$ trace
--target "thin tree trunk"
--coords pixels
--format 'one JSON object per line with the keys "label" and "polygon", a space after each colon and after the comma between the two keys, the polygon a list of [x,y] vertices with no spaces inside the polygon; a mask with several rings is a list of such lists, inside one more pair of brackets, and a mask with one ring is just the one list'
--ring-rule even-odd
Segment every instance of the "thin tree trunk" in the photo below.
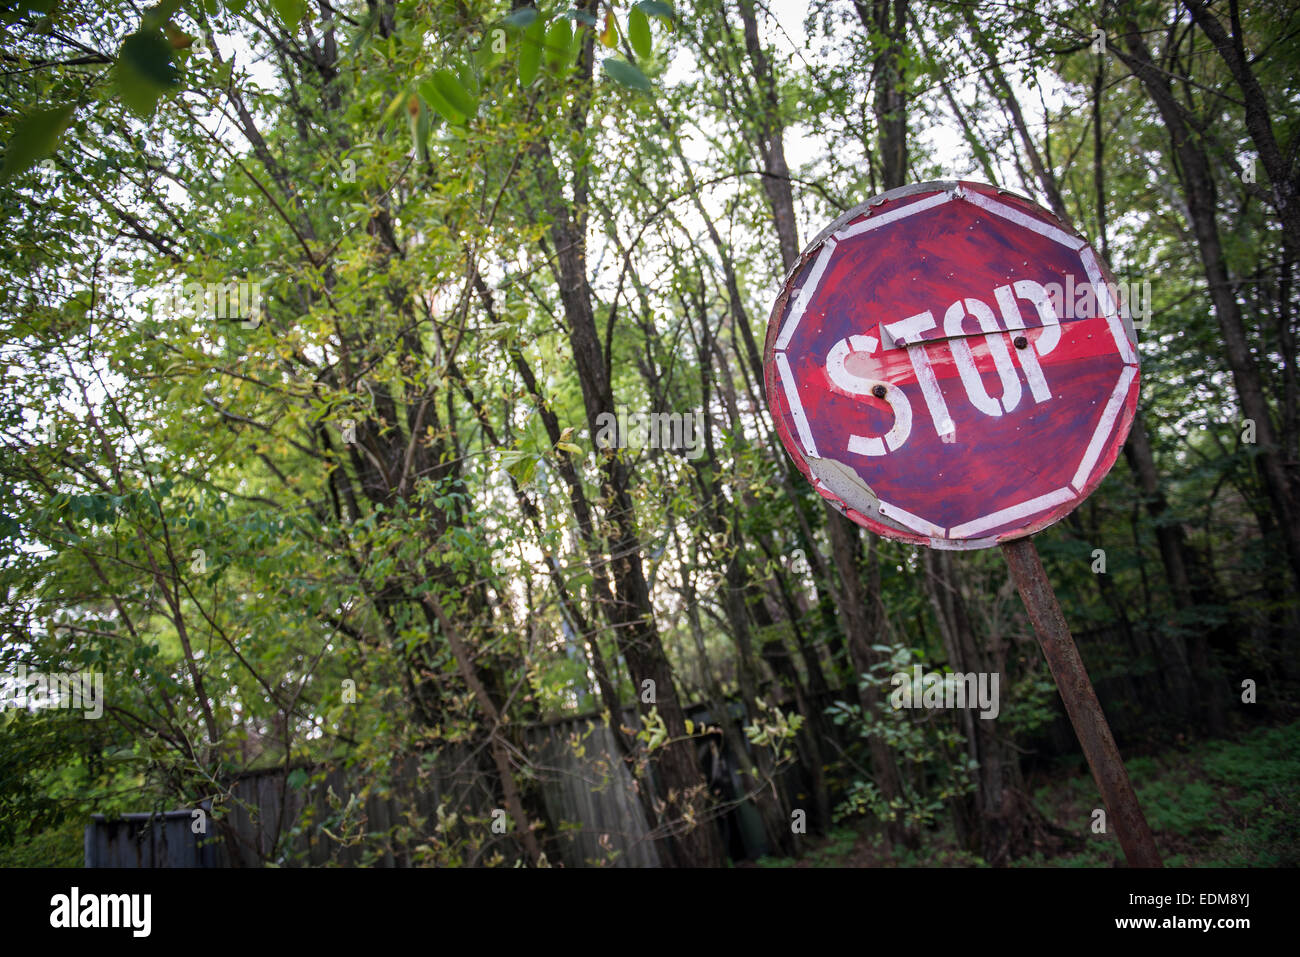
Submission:
{"label": "thin tree trunk", "polygon": [[511,816],[534,866],[544,864],[544,856],[524,809],[518,788],[515,783],[501,729],[502,717],[491,697],[477,675],[468,650],[457,627],[451,622],[437,599],[426,593],[424,599],[426,606],[433,612],[447,640],[463,679],[489,722],[489,746],[502,786],[506,809]]}
{"label": "thin tree trunk", "polygon": [[1291,484],[1281,457],[1270,410],[1262,388],[1259,371],[1248,342],[1235,289],[1225,263],[1216,214],[1217,191],[1203,143],[1203,138],[1190,128],[1166,74],[1153,61],[1136,25],[1129,21],[1123,38],[1129,52],[1117,51],[1146,88],[1172,138],[1187,207],[1214,308],[1224,340],[1225,352],[1243,414],[1254,422],[1258,451],[1256,462],[1267,497],[1271,503],[1296,582],[1300,584],[1300,515],[1291,496]]}
{"label": "thin tree trunk", "polygon": [[[877,658],[871,647],[876,637],[870,626],[870,600],[863,585],[860,563],[860,539],[857,526],[827,504],[828,520],[833,558],[841,579],[839,610],[843,618],[860,703],[865,715],[876,715],[882,711],[882,696],[876,685],[858,683],[858,676],[869,674]],[[873,773],[884,800],[890,804],[903,795],[903,786],[893,752],[880,736],[872,736],[869,741]],[[915,834],[900,821],[886,821],[886,829],[892,842],[915,846],[917,842]]]}
{"label": "thin tree trunk", "polygon": [[1242,93],[1244,104],[1245,124],[1269,178],[1274,206],[1283,225],[1288,245],[1293,249],[1300,249],[1300,176],[1294,163],[1287,159],[1276,139],[1267,99],[1251,67],[1251,62],[1245,50],[1237,0],[1228,0],[1231,35],[1203,0],[1184,0],[1184,4],[1228,67]]}
{"label": "thin tree trunk", "polygon": [[[716,828],[690,823],[703,816],[708,787],[695,759],[669,661],[660,638],[642,559],[642,549],[630,490],[630,470],[617,450],[607,450],[601,464],[601,495],[605,509],[603,534],[614,594],[601,602],[638,692],[638,705],[646,722],[656,710],[669,735],[657,756],[657,778],[673,858],[683,866],[719,866],[724,856]],[[539,139],[530,150],[546,213],[551,219],[547,230],[557,267],[561,300],[567,323],[567,331],[591,436],[599,434],[602,416],[617,414],[596,324],[586,262],[586,226],[587,180],[581,166],[574,173],[571,202],[565,195],[548,142]],[[590,95],[593,31],[587,32],[582,58],[584,96]],[[569,116],[575,133],[586,133],[585,108],[574,107]]]}

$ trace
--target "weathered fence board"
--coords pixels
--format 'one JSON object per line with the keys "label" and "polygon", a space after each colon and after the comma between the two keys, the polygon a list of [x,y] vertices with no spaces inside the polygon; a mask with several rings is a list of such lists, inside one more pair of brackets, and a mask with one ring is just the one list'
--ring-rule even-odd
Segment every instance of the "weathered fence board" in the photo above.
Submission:
{"label": "weathered fence board", "polygon": [[192,833],[192,810],[182,810],[155,814],[130,814],[111,820],[96,814],[85,828],[84,848],[86,867],[119,868],[170,867],[180,868],[193,867],[209,868],[227,866],[228,862],[220,842],[208,835]]}

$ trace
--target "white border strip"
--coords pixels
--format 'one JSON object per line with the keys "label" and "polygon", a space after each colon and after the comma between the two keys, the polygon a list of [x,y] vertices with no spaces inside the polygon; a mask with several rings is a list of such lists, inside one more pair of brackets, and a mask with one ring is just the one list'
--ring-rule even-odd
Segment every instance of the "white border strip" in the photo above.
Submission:
{"label": "white border strip", "polygon": [[1071,500],[1075,498],[1074,492],[1067,486],[1046,494],[989,514],[949,530],[949,536],[953,538],[962,538],[992,529],[1043,510]]}
{"label": "white border strip", "polygon": [[787,347],[815,291],[821,280],[837,244],[836,238],[831,237],[824,244],[808,278],[802,287],[775,343],[775,349],[783,350]]}
{"label": "white border strip", "polygon": [[946,533],[945,529],[899,507],[881,500],[878,506],[881,515],[891,518],[913,530],[929,537],[943,537]]}
{"label": "white border strip", "polygon": [[1090,247],[1080,251],[1080,258],[1093,289],[1095,298],[1108,325],[1122,361],[1127,365],[1136,364],[1136,358],[1109,288],[1102,277],[1098,262]]}
{"label": "white border strip", "polygon": [[797,392],[792,370],[785,352],[777,351],[775,356],[787,402],[802,444],[803,443],[806,455],[813,458],[820,458],[807,419]]}
{"label": "white border strip", "polygon": [[1071,486],[1077,491],[1082,491],[1090,474],[1100,455],[1104,444],[1109,437],[1121,407],[1126,398],[1131,384],[1137,373],[1136,367],[1130,365],[1123,369],[1117,385],[1104,409],[1097,428],[1093,435],[1082,460],[1071,481]]}
{"label": "white border strip", "polygon": [[972,190],[964,196],[967,201],[1076,251],[1081,249],[1087,245],[1086,240],[1073,236],[1058,228],[1045,223],[1022,212]]}
{"label": "white border strip", "polygon": [[942,550],[951,550],[955,551],[976,550],[992,547],[1000,543],[995,536],[990,538],[966,539],[957,540],[937,538],[930,538],[930,547]]}
{"label": "white border strip", "polygon": [[836,239],[842,241],[888,224],[911,215],[942,204],[953,198],[952,192],[943,192],[927,198],[890,211],[844,228],[835,234]]}

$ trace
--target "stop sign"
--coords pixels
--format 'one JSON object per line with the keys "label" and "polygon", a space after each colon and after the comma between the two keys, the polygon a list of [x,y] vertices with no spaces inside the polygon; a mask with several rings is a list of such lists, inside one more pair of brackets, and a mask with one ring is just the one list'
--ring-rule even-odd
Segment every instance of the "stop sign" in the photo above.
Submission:
{"label": "stop sign", "polygon": [[855,522],[893,540],[953,549],[983,548],[1034,533],[1065,516],[1097,486],[1113,464],[1132,423],[1140,383],[1135,338],[1110,273],[1085,240],[1036,204],[980,183],[935,182],[890,191],[841,216],[808,247],[786,282],[768,323],[764,361],[767,398],[780,438],[800,469],[821,495]]}

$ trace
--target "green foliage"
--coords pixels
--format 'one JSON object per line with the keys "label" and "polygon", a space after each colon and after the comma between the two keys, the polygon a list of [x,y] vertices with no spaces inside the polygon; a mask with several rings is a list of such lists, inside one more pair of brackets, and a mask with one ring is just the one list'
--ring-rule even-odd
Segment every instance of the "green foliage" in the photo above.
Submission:
{"label": "green foliage", "polygon": [[54,151],[60,137],[70,121],[75,109],[73,104],[33,111],[17,121],[5,149],[3,163],[0,167],[0,184],[20,174],[44,157]]}
{"label": "green foliage", "polygon": [[633,7],[628,16],[627,33],[629,41],[638,57],[649,58],[652,52],[652,44],[649,21],[645,12],[639,7]]}
{"label": "green foliage", "polygon": [[173,48],[161,30],[142,29],[124,38],[119,50],[116,74],[118,92],[127,106],[139,115],[147,117],[153,113],[160,98],[177,87],[180,80],[179,73],[173,63]]}
{"label": "green foliage", "polygon": [[1219,743],[1211,747],[1203,765],[1209,779],[1232,795],[1228,802],[1232,815],[1221,829],[1229,834],[1223,841],[1230,853],[1225,862],[1229,866],[1296,867],[1300,862],[1300,742],[1300,723],[1283,727],[1257,729],[1244,736],[1240,744]]}
{"label": "green foliage", "polygon": [[[1230,740],[1209,741],[1152,757],[1129,758],[1126,765],[1167,867],[1294,866],[1297,859],[1296,807],[1300,806],[1300,723],[1282,726],[1257,728]],[[1049,864],[1074,867],[1114,866],[1123,860],[1113,833],[1098,835],[1090,832],[1090,809],[1100,805],[1094,785],[1085,767],[1077,766],[1064,778],[1039,790],[1034,800],[1051,818],[1070,821],[1082,838],[1081,849],[1056,858],[1032,857],[1018,863],[1021,867]]]}
{"label": "green foliage", "polygon": [[546,34],[546,23],[544,18],[536,16],[525,29],[519,56],[518,66],[520,83],[525,87],[530,87],[538,75]]}
{"label": "green foliage", "polygon": [[84,866],[84,822],[76,818],[68,818],[59,825],[42,830],[28,837],[23,837],[11,843],[0,841],[0,868],[68,867],[77,868]]}
{"label": "green foliage", "polygon": [[881,822],[897,822],[911,829],[931,826],[950,802],[974,791],[977,766],[964,748],[965,738],[947,721],[918,720],[911,711],[894,709],[889,703],[892,675],[908,672],[917,653],[902,646],[880,646],[881,660],[860,678],[863,687],[873,688],[880,699],[875,713],[864,715],[862,706],[838,700],[826,710],[835,725],[850,728],[862,739],[882,739],[896,756],[904,773],[902,793],[889,800],[876,781],[862,776],[854,779],[843,802],[835,810],[836,821],[868,813]]}
{"label": "green foliage", "polygon": [[649,92],[652,88],[650,82],[640,70],[634,65],[625,60],[614,58],[608,58],[602,61],[602,67],[609,76],[618,83],[630,88]]}
{"label": "green foliage", "polygon": [[743,729],[748,740],[757,747],[771,748],[780,754],[789,755],[794,740],[804,723],[804,716],[797,714],[786,714],[778,707],[769,705],[762,699],[758,699],[757,704],[759,712],[754,721]]}
{"label": "green foliage", "polygon": [[295,31],[301,22],[307,10],[306,0],[272,0],[272,4],[280,20],[291,32]]}

